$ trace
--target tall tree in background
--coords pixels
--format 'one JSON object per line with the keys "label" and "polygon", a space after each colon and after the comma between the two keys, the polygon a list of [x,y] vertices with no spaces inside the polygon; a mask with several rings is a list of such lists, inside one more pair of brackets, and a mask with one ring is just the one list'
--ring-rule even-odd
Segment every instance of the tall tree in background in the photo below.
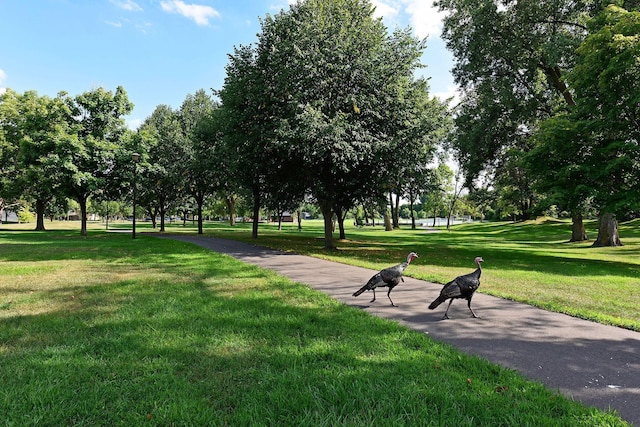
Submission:
{"label": "tall tree in background", "polygon": [[196,202],[198,229],[198,234],[203,234],[203,206],[207,198],[213,194],[219,187],[217,174],[219,170],[216,161],[217,154],[214,148],[221,142],[222,134],[213,128],[212,118],[214,111],[218,106],[210,95],[201,89],[192,95],[188,95],[183,102],[178,113],[185,139],[185,152],[187,163],[188,176],[186,184],[186,189]]}
{"label": "tall tree in background", "polygon": [[594,202],[600,210],[600,228],[594,246],[614,246],[621,245],[617,230],[617,217],[633,218],[640,215],[640,40],[640,11],[627,11],[619,6],[609,5],[589,23],[590,34],[578,49],[577,64],[568,77],[578,101],[573,115],[584,135],[585,152],[591,153],[582,164],[588,167],[594,191]]}
{"label": "tall tree in background", "polygon": [[[20,148],[20,141],[22,134],[18,125],[20,118],[20,110],[19,105],[20,95],[10,89],[8,89],[4,94],[0,94],[0,205],[0,213],[2,213],[10,203],[19,197],[16,191],[15,178],[19,170],[18,163]],[[2,224],[2,218],[0,218],[0,224]]]}
{"label": "tall tree in background", "polygon": [[555,206],[570,213],[572,220],[572,233],[571,242],[583,241],[588,239],[584,223],[583,217],[589,208],[593,194],[592,175],[588,167],[587,159],[591,154],[578,123],[566,113],[559,113],[553,117],[544,121],[535,136],[536,142],[533,149],[526,155],[527,168],[533,172],[538,177],[534,184],[544,195],[544,203],[546,207]]}
{"label": "tall tree in background", "polygon": [[265,195],[265,184],[271,171],[271,162],[275,161],[279,153],[270,148],[274,123],[276,116],[267,112],[267,100],[264,96],[264,74],[258,65],[256,49],[252,46],[242,46],[234,48],[234,53],[229,55],[224,86],[218,93],[222,102],[221,121],[224,125],[224,135],[226,152],[232,165],[231,171],[239,184],[250,192],[252,199],[252,237],[257,239],[261,208]]}
{"label": "tall tree in background", "polygon": [[155,222],[155,207],[160,218],[160,231],[165,232],[165,217],[167,212],[172,206],[176,206],[180,196],[186,192],[185,188],[188,184],[188,167],[187,148],[184,135],[177,112],[166,105],[159,105],[144,122],[138,131],[144,133],[143,141],[148,145],[148,150],[143,157],[141,180],[141,185],[144,189],[141,195],[146,201],[148,207],[152,207],[153,211],[149,212]]}
{"label": "tall tree in background", "polygon": [[[573,67],[577,48],[586,35],[586,20],[597,5],[595,1],[551,0],[522,2],[484,0],[437,0],[440,9],[448,13],[444,23],[443,37],[456,58],[456,64],[453,70],[454,78],[463,90],[462,101],[458,108],[456,121],[457,137],[454,144],[468,184],[485,172],[496,175],[518,170],[520,175],[528,173],[521,167],[522,153],[532,149],[531,135],[537,128],[540,121],[552,117],[558,106],[574,106],[575,100],[565,81],[567,71]],[[522,176],[531,183],[536,177]]]}
{"label": "tall tree in background", "polygon": [[77,138],[67,140],[65,145],[60,148],[61,156],[69,159],[64,165],[64,186],[67,196],[77,201],[80,207],[81,215],[81,235],[86,236],[87,232],[87,201],[89,197],[96,194],[102,190],[106,181],[105,171],[110,170],[109,165],[113,163],[117,149],[126,130],[125,123],[123,117],[132,111],[134,105],[129,101],[126,91],[119,85],[115,93],[99,88],[80,94],[73,99],[71,105],[73,116],[72,126],[77,127]]}
{"label": "tall tree in background", "polygon": [[71,111],[64,99],[68,97],[63,93],[52,99],[46,96],[40,97],[33,91],[28,91],[22,96],[20,101],[21,109],[19,114],[22,132],[22,136],[20,144],[20,173],[16,177],[16,183],[20,189],[22,196],[35,200],[36,216],[36,231],[45,231],[44,219],[45,211],[56,197],[62,194],[61,183],[64,181],[62,163],[68,159],[60,156],[58,147],[77,137],[69,125]]}
{"label": "tall tree in background", "polygon": [[396,137],[398,129],[392,113],[400,98],[410,85],[425,43],[412,37],[409,30],[388,34],[381,20],[373,18],[373,7],[368,0],[310,0],[292,5],[290,10],[264,20],[259,43],[258,60],[268,80],[266,99],[282,113],[276,115],[280,120],[274,140],[278,150],[287,153],[286,158],[301,162],[310,191],[322,210],[324,221],[325,248],[334,248],[332,219],[335,213],[339,218],[357,201],[381,191],[383,181],[389,183],[399,170],[396,160],[401,152],[411,157],[411,143]]}

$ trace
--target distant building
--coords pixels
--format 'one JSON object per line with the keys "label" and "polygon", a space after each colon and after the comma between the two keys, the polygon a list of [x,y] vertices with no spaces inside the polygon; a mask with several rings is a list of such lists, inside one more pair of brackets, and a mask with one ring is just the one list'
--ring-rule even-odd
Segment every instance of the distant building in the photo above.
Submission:
{"label": "distant building", "polygon": [[17,223],[19,222],[18,217],[16,213],[12,211],[4,209],[0,209],[0,222],[7,223]]}

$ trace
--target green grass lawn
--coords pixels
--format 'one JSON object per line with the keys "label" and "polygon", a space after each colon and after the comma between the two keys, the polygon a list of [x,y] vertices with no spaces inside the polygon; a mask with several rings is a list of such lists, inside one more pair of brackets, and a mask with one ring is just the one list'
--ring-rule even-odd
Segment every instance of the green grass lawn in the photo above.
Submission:
{"label": "green grass lawn", "polygon": [[[626,426],[617,416],[582,406],[521,377],[513,370],[503,369],[392,322],[374,317],[275,274],[185,243],[143,236],[133,241],[130,235],[92,229],[84,239],[76,229],[38,232],[1,229],[0,240],[0,426],[269,425],[395,425],[474,426],[483,425]],[[353,258],[375,266],[405,255],[404,231],[390,235],[398,241],[388,249],[375,247],[375,230],[368,241],[363,230],[363,255]],[[421,274],[431,274],[429,260],[436,261],[436,250],[427,251],[427,242],[421,248]],[[470,260],[461,260],[452,267],[443,261],[430,265],[465,270],[472,268]],[[356,240],[341,243],[341,254],[358,251]],[[294,240],[274,231],[274,239]],[[430,239],[432,234],[425,233],[419,238]]]}
{"label": "green grass lawn", "polygon": [[[287,224],[280,232],[274,224],[261,224],[258,240],[251,239],[250,225],[239,225],[233,228],[219,224],[210,224],[204,231],[209,235],[241,240],[377,270],[404,261],[409,251],[416,251],[420,256],[405,273],[410,276],[442,284],[457,276],[475,270],[473,259],[477,256],[484,257],[482,282],[479,292],[527,303],[543,308],[603,323],[640,331],[640,220],[620,224],[620,232],[624,247],[591,248],[592,241],[569,244],[571,222],[546,219],[521,223],[478,223],[453,226],[449,232],[442,228],[411,230],[408,226],[388,233],[380,227],[355,228],[349,224],[346,241],[337,241],[338,251],[323,250],[322,225],[320,221],[304,221],[301,233],[295,225]],[[170,232],[195,232],[192,226],[173,225],[166,229]],[[586,222],[588,234],[593,240],[597,236],[596,222]]]}

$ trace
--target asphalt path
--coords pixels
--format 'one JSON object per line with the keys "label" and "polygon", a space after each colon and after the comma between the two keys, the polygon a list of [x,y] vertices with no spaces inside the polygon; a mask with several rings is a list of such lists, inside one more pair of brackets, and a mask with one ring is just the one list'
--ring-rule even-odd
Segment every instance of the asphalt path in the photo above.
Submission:
{"label": "asphalt path", "polygon": [[[371,303],[372,294],[368,291],[356,298],[351,295],[377,271],[275,250],[242,242],[194,235],[153,234],[154,237],[169,238],[194,244],[276,272],[323,292],[348,305],[359,308],[371,314],[396,321],[410,328],[427,334],[435,340],[448,343],[466,353],[480,356],[500,365],[517,370],[529,378],[543,383],[548,387],[587,405],[603,409],[615,409],[624,420],[640,427],[640,333],[605,325],[539,309],[531,306],[478,293],[474,296],[472,306],[480,319],[472,318],[464,300],[454,301],[449,311],[450,320],[442,320],[448,301],[433,311],[426,308],[438,295],[442,286],[408,277],[390,293],[397,308],[390,305],[385,288],[378,291],[376,301]],[[411,266],[404,272],[410,274]],[[420,263],[420,258],[413,263]]]}

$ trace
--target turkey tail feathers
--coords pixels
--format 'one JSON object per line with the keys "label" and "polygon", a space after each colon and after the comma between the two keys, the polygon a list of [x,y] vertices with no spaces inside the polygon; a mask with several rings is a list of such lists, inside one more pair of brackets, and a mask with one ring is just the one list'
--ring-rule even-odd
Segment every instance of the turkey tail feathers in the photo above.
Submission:
{"label": "turkey tail feathers", "polygon": [[355,297],[356,297],[363,293],[364,291],[369,290],[368,286],[370,285],[368,284],[366,284],[352,295]]}
{"label": "turkey tail feathers", "polygon": [[441,303],[445,301],[445,299],[442,299],[439,297],[431,303],[428,308],[432,310],[439,306]]}

